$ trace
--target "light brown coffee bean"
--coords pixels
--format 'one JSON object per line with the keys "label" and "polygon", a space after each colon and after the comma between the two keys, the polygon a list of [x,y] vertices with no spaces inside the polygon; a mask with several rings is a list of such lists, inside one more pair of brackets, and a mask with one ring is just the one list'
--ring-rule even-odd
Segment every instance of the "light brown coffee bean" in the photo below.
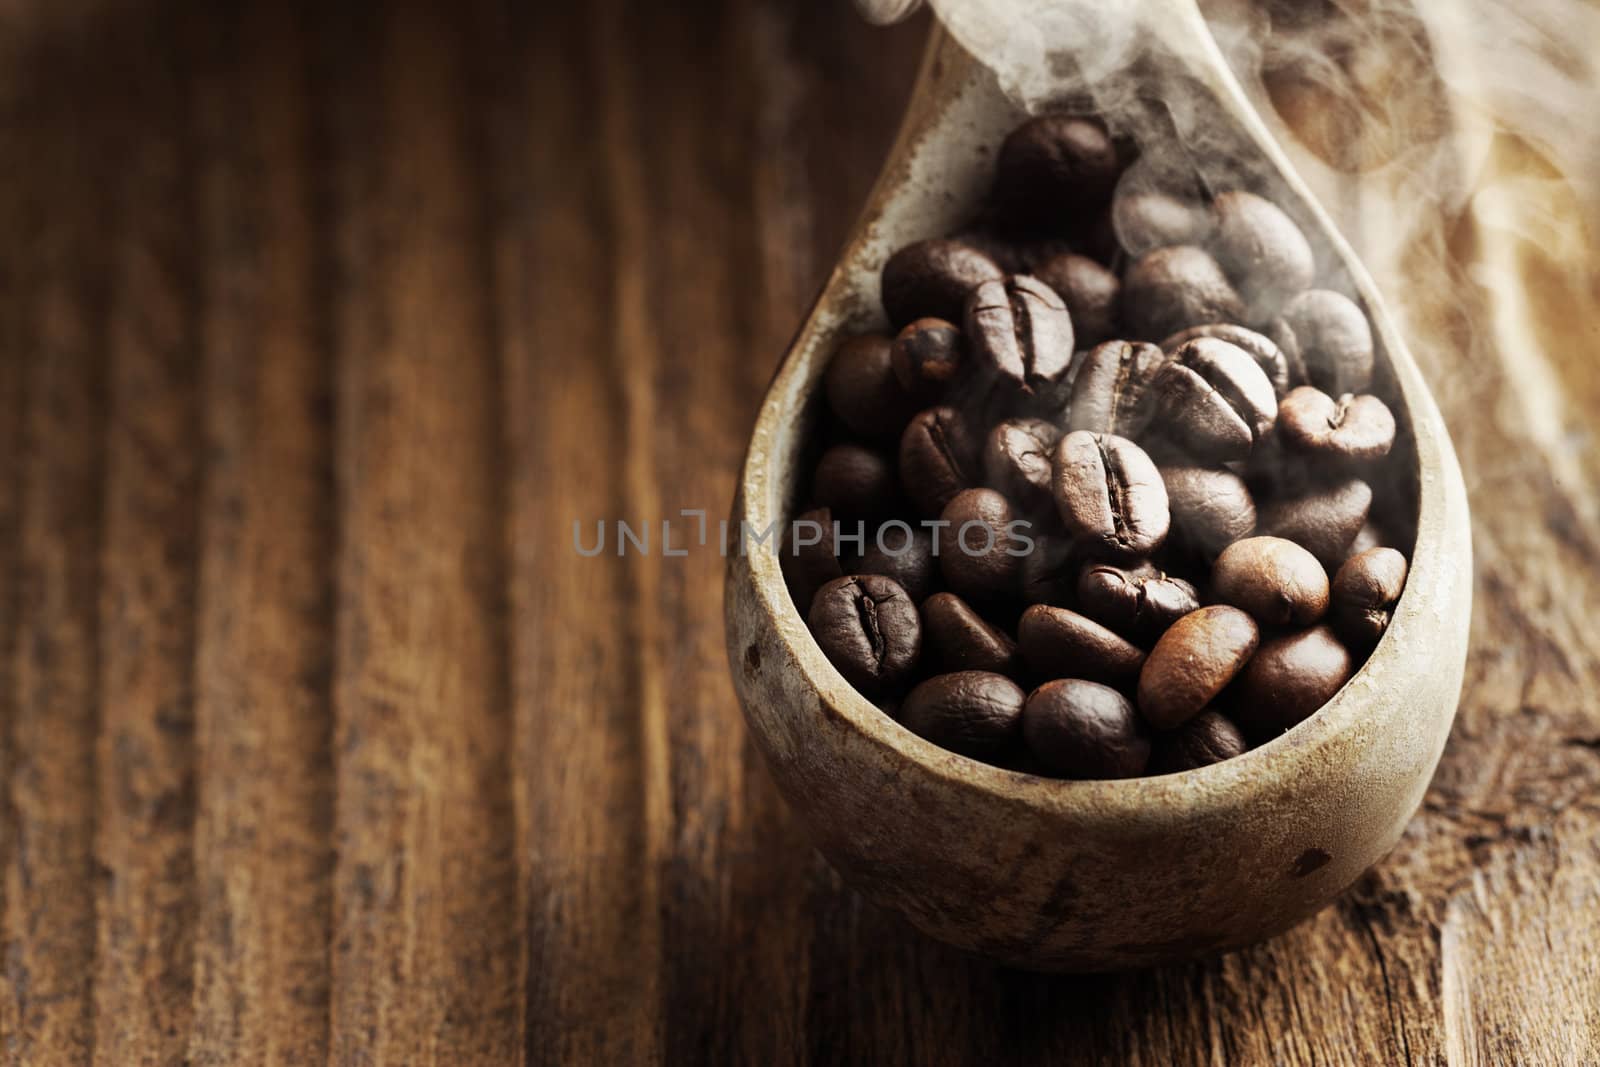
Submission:
{"label": "light brown coffee bean", "polygon": [[1205,606],[1179,619],[1160,638],[1146,660],[1138,680],[1138,708],[1156,729],[1174,729],[1202,711],[1233,679],[1255,651],[1259,640],[1259,629],[1248,614],[1228,605]]}
{"label": "light brown coffee bean", "polygon": [[1076,431],[1063,438],[1056,449],[1053,476],[1054,495],[1059,515],[1068,535],[1083,549],[1125,559],[1148,556],[1164,543],[1170,521],[1165,485],[1153,462],[1143,450],[1127,439],[1113,435]]}
{"label": "light brown coffee bean", "polygon": [[1320,619],[1327,610],[1329,602],[1329,582],[1326,571],[1312,554],[1297,544],[1277,537],[1261,536],[1236,541],[1223,550],[1213,566],[1211,589],[1218,599],[1247,611],[1260,623],[1267,626],[1308,625]]}
{"label": "light brown coffee bean", "polygon": [[1351,557],[1339,568],[1332,585],[1332,623],[1341,637],[1355,649],[1370,649],[1385,632],[1405,585],[1408,569],[1406,557],[1393,548],[1374,547]]}

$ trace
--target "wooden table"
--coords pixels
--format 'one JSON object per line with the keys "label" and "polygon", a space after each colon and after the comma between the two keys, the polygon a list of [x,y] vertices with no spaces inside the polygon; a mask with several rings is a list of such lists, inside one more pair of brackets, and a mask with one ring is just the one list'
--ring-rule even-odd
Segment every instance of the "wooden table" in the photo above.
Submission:
{"label": "wooden table", "polygon": [[741,0],[696,4],[316,3],[14,0],[0,16],[0,821],[0,1054],[7,1063],[699,1063],[1568,1064],[1600,1062],[1600,623],[1600,471],[1588,422],[1600,414],[1594,340],[1538,355],[1475,345],[1422,351],[1454,429],[1474,495],[1479,566],[1475,644],[1458,725],[1427,803],[1396,852],[1334,907],[1268,945],[1190,966],[1105,978],[1043,978],[1001,970],[943,949],[855,898],[811,850],[752,751],[725,675],[716,554],[579,559],[571,523],[726,508],[747,427],[775,360],[852,220],[893,130],[926,24],[869,31],[842,4]]}

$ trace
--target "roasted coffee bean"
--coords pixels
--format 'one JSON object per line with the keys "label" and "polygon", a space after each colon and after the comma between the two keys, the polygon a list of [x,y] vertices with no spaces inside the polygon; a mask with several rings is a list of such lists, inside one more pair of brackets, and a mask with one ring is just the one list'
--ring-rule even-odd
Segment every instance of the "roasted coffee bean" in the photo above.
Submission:
{"label": "roasted coffee bean", "polygon": [[1171,538],[1185,550],[1206,559],[1213,559],[1229,544],[1252,533],[1257,526],[1257,511],[1251,494],[1243,479],[1229,470],[1184,466],[1159,467],[1167,492],[1171,517]]}
{"label": "roasted coffee bean", "polygon": [[1031,393],[1060,382],[1068,371],[1075,348],[1072,319],[1061,297],[1049,286],[1030,276],[1020,275],[1001,281],[984,282],[971,292],[966,306],[965,329],[975,361],[996,371],[1001,378]]}
{"label": "roasted coffee bean", "polygon": [[985,281],[1003,280],[1005,273],[989,256],[971,246],[955,240],[935,238],[904,246],[887,260],[882,270],[882,297],[886,315],[897,329],[920,317],[936,317],[955,322],[962,320],[969,291]]}
{"label": "roasted coffee bean", "polygon": [[859,574],[878,574],[892,579],[900,584],[912,601],[920,605],[934,589],[938,575],[938,566],[931,533],[926,528],[890,523],[869,536],[869,541],[852,570]]}
{"label": "roasted coffee bean", "polygon": [[1025,515],[1037,514],[1052,507],[1052,460],[1055,446],[1061,435],[1059,429],[1045,420],[1033,418],[1012,418],[996,424],[987,435],[983,452],[983,467],[986,484],[1005,495]]}
{"label": "roasted coffee bean", "polygon": [[1204,709],[1234,678],[1256,650],[1259,639],[1258,627],[1248,614],[1228,605],[1203,607],[1179,619],[1158,640],[1140,672],[1137,692],[1139,709],[1154,727],[1165,730],[1178,727]]}
{"label": "roasted coffee bean", "polygon": [[1393,548],[1374,547],[1350,558],[1339,568],[1332,583],[1331,602],[1331,621],[1339,635],[1354,649],[1368,649],[1377,642],[1386,629],[1405,584],[1408,568],[1405,556]]}
{"label": "roasted coffee bean", "polygon": [[1087,565],[1081,573],[1077,587],[1078,601],[1082,612],[1137,643],[1152,642],[1178,619],[1200,607],[1198,592],[1190,582],[1168,575],[1146,562],[1127,568],[1098,562]]}
{"label": "roasted coffee bean", "polygon": [[1354,671],[1349,652],[1327,625],[1321,626],[1265,640],[1240,674],[1230,698],[1239,725],[1253,738],[1268,740],[1308,718],[1334,696]]}
{"label": "roasted coffee bean", "polygon": [[825,373],[824,386],[830,409],[851,432],[874,441],[894,441],[917,409],[910,396],[897,380],[891,366],[891,343],[888,338],[877,335],[861,335],[846,340],[831,359]]}
{"label": "roasted coffee bean", "polygon": [[1115,148],[1102,123],[1093,118],[1057,114],[1037,116],[1011,132],[1003,142],[997,157],[994,202],[1005,219],[1013,225],[1029,225],[1062,233],[1072,228],[1075,222],[1108,202],[1122,168]]}
{"label": "roasted coffee bean", "polygon": [[814,473],[812,498],[818,505],[829,508],[841,519],[870,519],[887,513],[895,503],[895,479],[893,467],[887,458],[873,449],[853,444],[840,444],[829,448],[821,457]]}
{"label": "roasted coffee bean", "polygon": [[1259,533],[1294,541],[1309,551],[1328,569],[1335,570],[1346,557],[1348,547],[1366,521],[1372,500],[1371,488],[1361,479],[1352,478],[1326,485],[1315,485],[1291,497],[1275,499],[1261,508],[1258,519]]}
{"label": "roasted coffee bean", "polygon": [[968,599],[991,600],[1015,594],[1026,544],[1013,535],[1013,527],[1016,517],[1008,501],[1002,494],[990,489],[968,489],[956,495],[941,513],[941,520],[948,524],[938,545],[940,567],[945,581],[952,590]]}
{"label": "roasted coffee bean", "polygon": [[981,670],[1015,676],[1020,669],[1021,663],[1016,643],[1007,633],[985,620],[969,605],[954,593],[942,592],[929,597],[920,607],[926,650],[944,671]]}
{"label": "roasted coffee bean", "polygon": [[922,318],[914,321],[901,330],[892,343],[890,356],[893,373],[898,383],[906,393],[922,402],[936,402],[963,368],[965,355],[965,341],[959,328],[950,322],[936,318]]}
{"label": "roasted coffee bean", "polygon": [[1128,685],[1138,677],[1146,654],[1130,642],[1088,617],[1068,609],[1039,604],[1030,607],[1024,612],[1018,625],[1017,641],[1024,660],[1038,675],[1049,678],[1076,677],[1118,685]]}
{"label": "roasted coffee bean", "polygon": [[1081,561],[1074,554],[1070,540],[1063,535],[1041,534],[1034,537],[1035,543],[1034,549],[1023,557],[1019,578],[1019,596],[1024,605],[1047,604],[1058,606],[1071,606],[1075,579]]}
{"label": "roasted coffee bean", "polygon": [[1329,583],[1326,571],[1312,554],[1294,542],[1275,537],[1262,536],[1238,540],[1224,549],[1215,562],[1211,577],[1211,591],[1216,598],[1248,612],[1264,626],[1309,625],[1322,617],[1329,606]]}
{"label": "roasted coffee bean", "polygon": [[849,683],[869,698],[879,697],[907,679],[916,665],[921,646],[921,628],[917,609],[901,587],[892,580],[875,574],[836,578],[822,587],[812,602],[807,623],[823,652]]}
{"label": "roasted coffee bean", "polygon": [[956,494],[977,484],[978,478],[977,444],[961,414],[953,407],[939,406],[922,411],[913,418],[902,435],[898,454],[900,483],[921,516],[937,516]]}
{"label": "roasted coffee bean", "polygon": [[1251,356],[1272,384],[1275,395],[1281,400],[1290,390],[1290,374],[1287,359],[1278,345],[1265,335],[1238,325],[1226,323],[1213,323],[1190,328],[1162,340],[1160,347],[1170,355],[1187,342],[1204,337],[1213,338],[1233,344]]}
{"label": "roasted coffee bean", "polygon": [[828,582],[844,575],[844,570],[836,554],[833,533],[833,518],[830,509],[823,507],[805,512],[795,517],[786,530],[780,553],[780,565],[795,603],[800,610],[808,610],[815,592]]}
{"label": "roasted coffee bean", "polygon": [[1166,490],[1161,477],[1148,455],[1130,440],[1114,435],[1075,431],[1063,437],[1056,450],[1053,477],[1054,495],[1059,515],[1068,535],[1084,550],[1125,559],[1149,555],[1162,545],[1167,535],[1170,519]]}
{"label": "roasted coffee bean", "polygon": [[1109,341],[1095,347],[1086,354],[1073,379],[1068,421],[1069,430],[1114,434],[1133,439],[1143,433],[1153,414],[1154,396],[1150,388],[1156,373],[1165,361],[1165,354],[1153,344],[1122,341]]}
{"label": "roasted coffee bean", "polygon": [[1311,289],[1288,302],[1267,331],[1292,361],[1297,360],[1303,364],[1309,383],[1330,394],[1361,393],[1371,387],[1374,364],[1374,342],[1369,321],[1361,308],[1342,294],[1332,290]]}
{"label": "roasted coffee bean", "polygon": [[1018,737],[1025,697],[1021,688],[1003,675],[978,669],[937,675],[917,685],[899,706],[898,720],[914,733],[948,750],[977,759],[991,760],[1005,753]]}
{"label": "roasted coffee bean", "polygon": [[1233,722],[1215,710],[1206,710],[1189,720],[1176,730],[1156,735],[1150,769],[1153,774],[1176,773],[1214,764],[1242,754],[1249,746],[1243,734]]}
{"label": "roasted coffee bean", "polygon": [[1385,403],[1375,396],[1345,394],[1336,400],[1315,387],[1305,386],[1293,390],[1280,405],[1279,419],[1280,435],[1286,448],[1299,453],[1336,460],[1369,461],[1380,459],[1388,454],[1394,442],[1396,427],[1394,417]]}
{"label": "roasted coffee bean", "polygon": [[1021,720],[1022,735],[1030,752],[1052,773],[1071,779],[1115,779],[1139,777],[1145,773],[1152,747],[1132,704],[1119,691],[1095,682],[1075,678],[1046,682],[1027,696]]}
{"label": "roasted coffee bean", "polygon": [[1265,321],[1276,315],[1287,300],[1309,288],[1315,276],[1314,254],[1302,231],[1279,206],[1258,195],[1242,191],[1220,193],[1211,204],[1215,225],[1211,245],[1216,258],[1245,300],[1251,322]]}
{"label": "roasted coffee bean", "polygon": [[1277,418],[1277,402],[1270,380],[1248,353],[1225,341],[1203,337],[1182,344],[1156,374],[1155,382],[1165,432],[1199,459],[1218,462],[1247,458],[1254,444],[1269,435]]}
{"label": "roasted coffee bean", "polygon": [[1216,261],[1204,249],[1182,245],[1156,249],[1136,261],[1124,277],[1121,304],[1121,320],[1136,338],[1152,342],[1193,326],[1217,322],[1242,321],[1246,312],[1241,299]]}
{"label": "roasted coffee bean", "polygon": [[1075,344],[1081,348],[1088,348],[1115,337],[1118,330],[1117,315],[1121,284],[1116,274],[1089,257],[1068,252],[1048,260],[1036,268],[1034,274],[1060,296],[1068,309],[1074,330]]}
{"label": "roasted coffee bean", "polygon": [[1117,196],[1112,209],[1112,219],[1121,246],[1135,259],[1157,249],[1183,245],[1200,246],[1210,235],[1212,220],[1205,206],[1198,201],[1154,192],[1144,192]]}

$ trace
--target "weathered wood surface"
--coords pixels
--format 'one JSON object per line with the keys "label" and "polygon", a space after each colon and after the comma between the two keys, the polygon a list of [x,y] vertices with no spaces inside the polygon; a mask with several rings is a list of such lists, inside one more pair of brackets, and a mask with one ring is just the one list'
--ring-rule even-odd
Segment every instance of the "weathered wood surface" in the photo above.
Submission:
{"label": "weathered wood surface", "polygon": [[[1435,310],[1419,352],[1439,390],[1473,490],[1479,570],[1473,653],[1459,723],[1426,806],[1395,853],[1336,906],[1271,944],[1187,967],[1106,978],[1038,978],[946,952],[854,898],[809,849],[750,749],[724,671],[716,555],[577,559],[571,521],[725,510],[746,429],[772,366],[860,204],[902,104],[925,24],[874,32],[838,2],[232,4],[16,0],[0,16],[0,818],[0,1055],[6,1063],[752,1063],[1573,1064],[1600,1062],[1600,589],[1596,277],[1515,246],[1541,278],[1542,352],[1498,345],[1482,292]],[[1468,210],[1448,236],[1458,266],[1485,254],[1506,217]],[[1488,179],[1538,172],[1525,147],[1505,143]]]}

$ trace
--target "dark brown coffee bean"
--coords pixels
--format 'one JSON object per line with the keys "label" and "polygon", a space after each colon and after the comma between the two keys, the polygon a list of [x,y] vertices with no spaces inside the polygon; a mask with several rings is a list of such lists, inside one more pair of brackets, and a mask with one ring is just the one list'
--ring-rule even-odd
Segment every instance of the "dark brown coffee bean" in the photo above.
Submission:
{"label": "dark brown coffee bean", "polygon": [[1204,709],[1234,678],[1256,650],[1260,631],[1249,615],[1229,605],[1205,606],[1179,619],[1157,640],[1138,678],[1138,708],[1155,728],[1164,730],[1177,728]]}
{"label": "dark brown coffee bean", "polygon": [[836,516],[844,519],[873,518],[887,513],[895,504],[895,484],[893,466],[887,458],[874,450],[856,444],[840,444],[829,448],[820,458],[814,475],[812,498],[818,505],[830,508]]}
{"label": "dark brown coffee bean", "polygon": [[1315,262],[1312,250],[1302,231],[1278,205],[1250,192],[1232,191],[1219,194],[1211,204],[1215,223],[1211,246],[1218,262],[1230,277],[1246,303],[1251,321],[1262,322],[1276,315],[1287,300],[1310,287],[1315,276]]}
{"label": "dark brown coffee bean", "polygon": [[1295,541],[1309,551],[1328,569],[1336,569],[1346,556],[1347,548],[1366,521],[1372,498],[1371,488],[1363,480],[1353,478],[1323,486],[1313,486],[1291,497],[1275,499],[1261,508],[1258,519],[1259,533]]}
{"label": "dark brown coffee bean", "polygon": [[1095,621],[1068,609],[1039,604],[1028,608],[1019,620],[1017,642],[1024,659],[1038,675],[1049,678],[1074,677],[1126,686],[1137,678],[1146,654],[1125,639]]}
{"label": "dark brown coffee bean", "polygon": [[1002,143],[997,159],[994,201],[1004,218],[1013,225],[1028,225],[1060,233],[1072,229],[1075,222],[1108,202],[1122,168],[1114,145],[1102,124],[1096,119],[1060,114],[1035,117],[1011,132]]}
{"label": "dark brown coffee bean", "polygon": [[1300,294],[1288,303],[1268,331],[1292,362],[1297,359],[1304,365],[1309,383],[1332,395],[1365,392],[1371,385],[1374,366],[1374,342],[1369,321],[1361,308],[1342,294],[1331,290],[1313,289]]}
{"label": "dark brown coffee bean", "polygon": [[921,627],[916,607],[897,583],[876,574],[837,578],[823,586],[814,598],[808,616],[808,624],[820,648],[848,682],[869,698],[878,697],[908,678],[916,664],[921,646]]}
{"label": "dark brown coffee bean", "polygon": [[1119,330],[1117,317],[1121,284],[1116,274],[1091,258],[1074,253],[1068,253],[1050,259],[1039,266],[1033,273],[1060,296],[1069,311],[1077,347],[1088,348],[1114,338]]}
{"label": "dark brown coffee bean", "polygon": [[1168,575],[1146,562],[1127,569],[1106,563],[1091,563],[1081,573],[1077,588],[1079,605],[1084,613],[1133,641],[1141,643],[1152,642],[1178,619],[1200,607],[1198,592],[1190,582]]}
{"label": "dark brown coffee bean", "polygon": [[852,433],[877,441],[894,441],[917,409],[912,399],[896,379],[891,367],[889,339],[878,335],[860,335],[847,340],[838,348],[825,373],[824,386],[830,409]]}
{"label": "dark brown coffee bean", "polygon": [[1072,320],[1061,297],[1050,287],[1031,276],[1019,275],[1000,281],[984,282],[971,292],[966,306],[965,329],[975,361],[996,371],[1002,379],[1032,393],[1060,382],[1069,368],[1075,348]]}
{"label": "dark brown coffee bean", "polygon": [[947,671],[980,670],[1010,675],[1018,673],[1021,663],[1016,643],[1010,636],[984,619],[969,605],[954,593],[942,592],[929,597],[921,606],[925,647],[940,668]]}
{"label": "dark brown coffee bean", "polygon": [[1197,247],[1181,245],[1157,249],[1143,256],[1130,268],[1122,283],[1121,320],[1137,338],[1153,342],[1189,327],[1217,322],[1239,322],[1245,317],[1244,305],[1221,268],[1208,253]]}
{"label": "dark brown coffee bean", "polygon": [[1189,720],[1176,730],[1155,736],[1150,770],[1154,774],[1176,773],[1214,764],[1242,754],[1249,746],[1243,734],[1233,722],[1215,710],[1206,710]]}
{"label": "dark brown coffee bean", "polygon": [[1024,604],[1049,604],[1057,606],[1071,606],[1076,575],[1081,562],[1074,554],[1069,539],[1061,535],[1041,534],[1034,537],[1035,543],[1034,550],[1023,557],[1019,578],[1019,596]]}
{"label": "dark brown coffee bean", "polygon": [[1153,414],[1154,396],[1150,387],[1156,374],[1165,361],[1165,354],[1153,344],[1122,341],[1109,341],[1095,347],[1086,354],[1074,377],[1069,410],[1068,429],[1113,434],[1133,439],[1143,433]]}
{"label": "dark brown coffee bean", "polygon": [[1190,328],[1162,340],[1160,347],[1170,355],[1184,344],[1201,337],[1213,338],[1233,344],[1251,356],[1272,384],[1275,395],[1281,400],[1290,390],[1290,378],[1287,360],[1279,346],[1265,335],[1238,325],[1226,323],[1213,323]]}
{"label": "dark brown coffee bean", "polygon": [[898,720],[914,733],[948,750],[977,759],[991,760],[1003,754],[1017,739],[1026,694],[1012,681],[1000,674],[975,670],[936,675],[917,685],[898,708]]}
{"label": "dark brown coffee bean", "polygon": [[1393,548],[1374,547],[1350,558],[1337,571],[1331,588],[1332,624],[1343,639],[1353,648],[1364,650],[1375,644],[1385,631],[1405,584],[1408,568],[1405,556]]}
{"label": "dark brown coffee bean", "polygon": [[965,342],[959,327],[942,319],[922,318],[914,321],[901,330],[892,343],[890,358],[895,379],[905,392],[923,402],[937,401],[963,368],[965,354]]}
{"label": "dark brown coffee bean", "polygon": [[1159,467],[1168,496],[1171,524],[1170,538],[1186,551],[1206,559],[1213,559],[1229,544],[1252,533],[1257,526],[1257,511],[1251,494],[1243,479],[1229,470],[1184,466]]}
{"label": "dark brown coffee bean", "polygon": [[942,532],[938,545],[938,556],[943,577],[952,590],[968,599],[989,600],[1012,595],[1017,587],[1024,546],[1013,534],[1014,513],[1005,496],[991,489],[967,489],[956,495],[941,513],[941,520],[949,524]]}
{"label": "dark brown coffee bean", "polygon": [[1028,695],[1021,719],[1022,734],[1029,750],[1050,772],[1070,779],[1091,780],[1132,778],[1144,775],[1152,746],[1131,703],[1120,693],[1107,686],[1080,679],[1064,679],[1045,683]]}
{"label": "dark brown coffee bean", "polygon": [[983,452],[984,477],[987,484],[1007,497],[1023,514],[1034,515],[1052,508],[1052,460],[1055,446],[1061,435],[1059,429],[1045,420],[1032,418],[1013,418],[996,424],[987,435]]}
{"label": "dark brown coffee bean", "polygon": [[898,456],[901,485],[920,515],[937,517],[956,494],[978,483],[977,445],[962,415],[953,407],[939,406],[922,411],[911,420],[901,438]]}
{"label": "dark brown coffee bean", "polygon": [[1006,275],[991,258],[975,248],[956,240],[935,238],[910,244],[895,252],[885,263],[882,273],[882,296],[885,312],[896,330],[919,317],[935,317],[955,322],[961,321],[969,292],[983,282],[1003,279]]}
{"label": "dark brown coffee bean", "polygon": [[802,613],[807,612],[818,589],[830,581],[843,576],[844,570],[836,554],[833,532],[833,518],[830,509],[823,507],[801,513],[786,527],[780,553],[780,565],[797,608]]}
{"label": "dark brown coffee bean", "polygon": [[1081,549],[1126,559],[1150,555],[1166,540],[1170,519],[1166,490],[1161,477],[1148,455],[1134,443],[1119,436],[1076,431],[1063,437],[1056,450],[1053,478],[1054,495],[1058,512],[1067,533]]}
{"label": "dark brown coffee bean", "polygon": [[1336,400],[1315,387],[1304,386],[1294,390],[1284,399],[1279,416],[1280,435],[1286,448],[1299,453],[1336,460],[1369,461],[1380,459],[1388,454],[1394,442],[1396,426],[1392,413],[1384,402],[1375,396],[1345,394]]}
{"label": "dark brown coffee bean", "polygon": [[1199,459],[1216,462],[1247,458],[1254,444],[1268,436],[1277,418],[1277,401],[1270,381],[1251,356],[1235,345],[1213,338],[1201,337],[1181,345],[1157,373],[1155,383],[1165,433]]}
{"label": "dark brown coffee bean", "polygon": [[920,605],[934,589],[938,575],[938,563],[933,551],[932,535],[927,529],[898,523],[889,523],[874,533],[869,533],[869,541],[852,569],[856,574],[878,574],[892,579],[900,584],[912,601]]}
{"label": "dark brown coffee bean", "polygon": [[1206,207],[1198,201],[1154,192],[1145,192],[1118,196],[1113,204],[1112,219],[1120,244],[1135,259],[1160,248],[1184,245],[1201,246],[1210,236],[1212,222]]}
{"label": "dark brown coffee bean", "polygon": [[1304,721],[1331,699],[1348,679],[1354,667],[1349,653],[1326,624],[1265,640],[1240,675],[1230,696],[1239,724],[1251,738],[1267,740]]}
{"label": "dark brown coffee bean", "polygon": [[1215,598],[1249,612],[1260,624],[1268,626],[1309,625],[1322,617],[1329,605],[1329,583],[1326,571],[1312,554],[1294,542],[1275,537],[1244,538],[1228,546],[1218,557],[1212,571],[1211,588]]}

